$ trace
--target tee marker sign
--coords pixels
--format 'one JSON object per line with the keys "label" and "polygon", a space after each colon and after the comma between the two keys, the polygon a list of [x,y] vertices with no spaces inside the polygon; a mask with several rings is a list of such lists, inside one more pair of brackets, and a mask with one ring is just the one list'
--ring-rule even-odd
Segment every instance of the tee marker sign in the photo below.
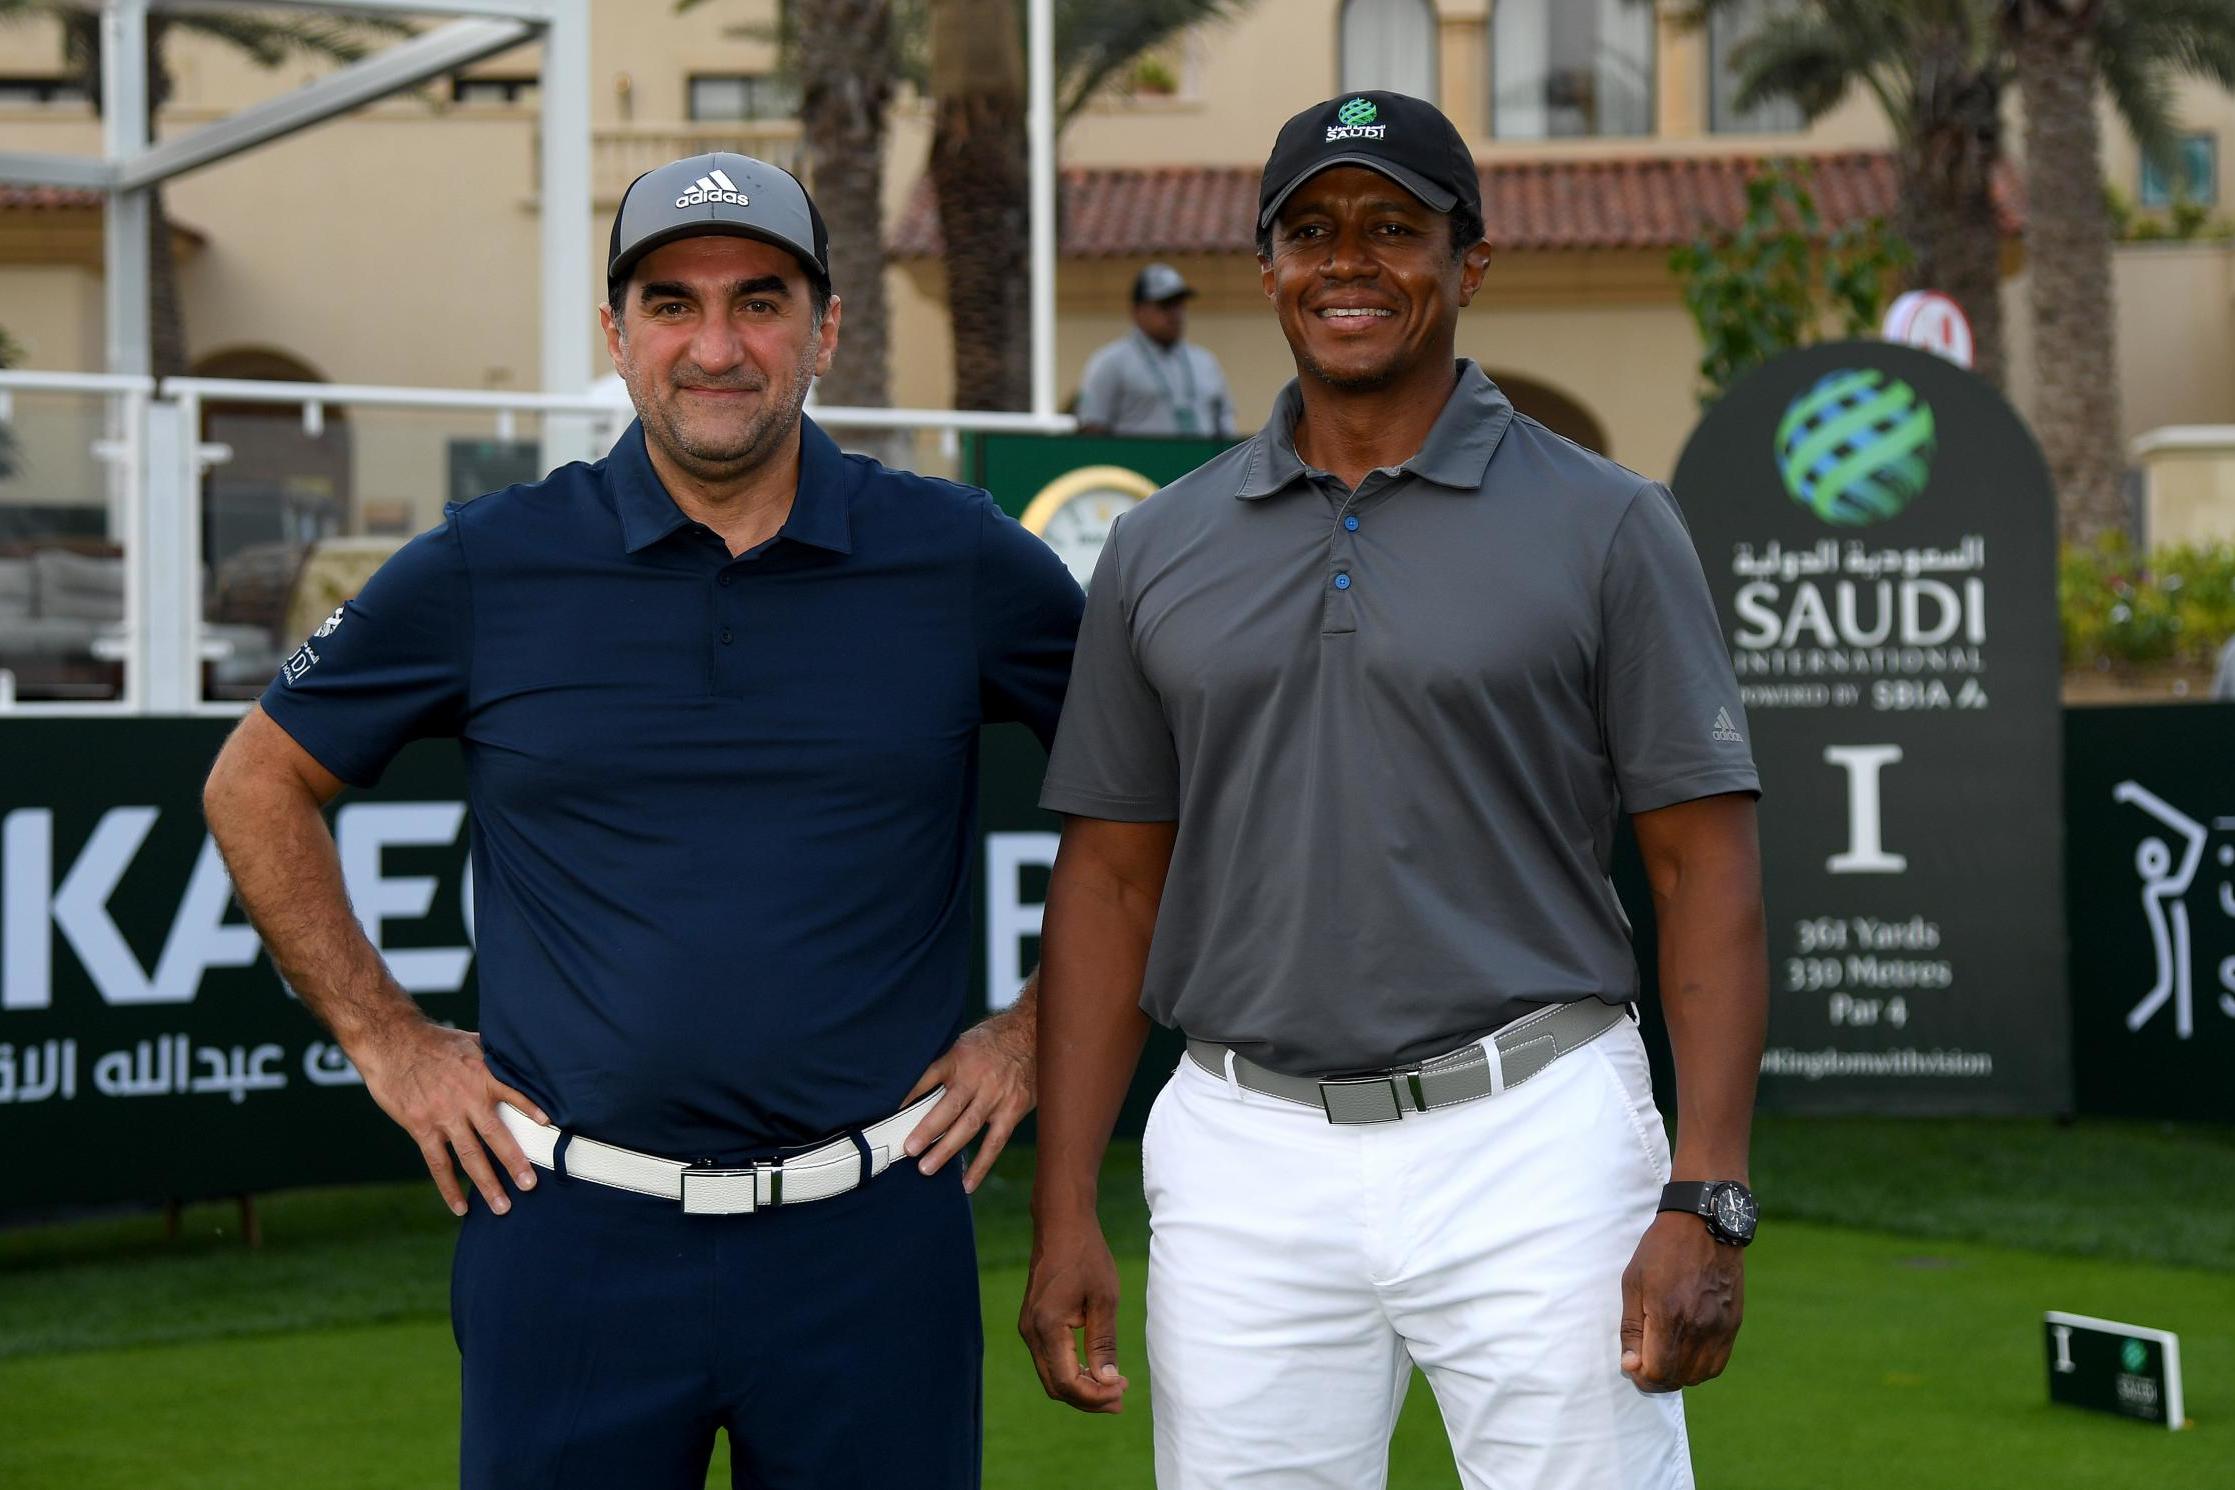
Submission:
{"label": "tee marker sign", "polygon": [[2178,1337],[2170,1332],[2051,1310],[2044,1315],[2049,1396],[2052,1402],[2115,1414],[2177,1430],[2185,1425]]}

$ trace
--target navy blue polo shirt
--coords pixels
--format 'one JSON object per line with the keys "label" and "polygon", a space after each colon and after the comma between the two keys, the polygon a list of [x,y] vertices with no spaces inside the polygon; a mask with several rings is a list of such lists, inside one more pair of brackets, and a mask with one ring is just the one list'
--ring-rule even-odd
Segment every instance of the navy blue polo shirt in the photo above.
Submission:
{"label": "navy blue polo shirt", "polygon": [[804,420],[799,491],[780,533],[740,557],[675,506],[650,465],[639,425],[606,458],[448,508],[444,524],[406,544],[282,671],[260,702],[277,724],[344,782],[371,784],[405,743],[437,735],[462,741],[471,811],[481,1032],[491,1069],[581,1134],[670,1157],[728,1159],[849,1128],[892,1112],[965,1018],[979,726],[1020,720],[1048,742],[1060,711],[1083,599],[1055,554],[977,491],[847,455]]}

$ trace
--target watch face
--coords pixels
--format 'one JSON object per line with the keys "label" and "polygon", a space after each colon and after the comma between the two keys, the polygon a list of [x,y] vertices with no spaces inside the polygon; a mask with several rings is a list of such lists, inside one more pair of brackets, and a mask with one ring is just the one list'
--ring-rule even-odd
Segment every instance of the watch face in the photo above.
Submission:
{"label": "watch face", "polygon": [[1747,1190],[1735,1183],[1726,1182],[1713,1187],[1709,1195],[1710,1219],[1718,1230],[1734,1238],[1750,1240],[1755,1230],[1759,1214],[1756,1203]]}

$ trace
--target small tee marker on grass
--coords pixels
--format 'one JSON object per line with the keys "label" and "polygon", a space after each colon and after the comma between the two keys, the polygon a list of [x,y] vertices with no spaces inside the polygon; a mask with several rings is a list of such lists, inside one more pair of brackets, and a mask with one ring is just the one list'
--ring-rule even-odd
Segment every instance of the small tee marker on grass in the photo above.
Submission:
{"label": "small tee marker on grass", "polygon": [[2178,1336],[2170,1332],[2057,1311],[2048,1311],[2044,1317],[2049,1396],[2052,1401],[2179,1429],[2185,1426]]}

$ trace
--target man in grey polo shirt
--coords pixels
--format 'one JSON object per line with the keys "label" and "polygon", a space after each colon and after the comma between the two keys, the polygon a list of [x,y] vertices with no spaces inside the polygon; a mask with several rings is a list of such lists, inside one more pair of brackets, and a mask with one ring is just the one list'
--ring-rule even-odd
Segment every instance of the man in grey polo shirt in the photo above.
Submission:
{"label": "man in grey polo shirt", "polygon": [[1132,288],[1133,330],[1096,350],[1085,365],[1075,412],[1083,433],[1135,436],[1231,436],[1235,433],[1232,401],[1220,364],[1212,352],[1185,340],[1187,302],[1197,294],[1174,267],[1154,262],[1142,268]]}
{"label": "man in grey polo shirt", "polygon": [[[1088,1410],[1117,1411],[1116,1273],[1094,1217],[1095,1173],[1150,1016],[1186,1031],[1190,1049],[1150,1115],[1142,1156],[1153,1227],[1147,1320],[1163,1490],[1232,1485],[1378,1487],[1396,1411],[1416,1363],[1431,1379],[1467,1486],[1624,1490],[1692,1484],[1678,1389],[1718,1373],[1736,1334],[1753,1203],[1743,1184],[1767,993],[1751,761],[1736,687],[1702,570],[1668,491],[1521,418],[1476,365],[1454,359],[1456,321],[1488,268],[1476,171],[1458,134],[1430,104],[1377,92],[1315,105],[1284,127],[1263,176],[1261,276],[1298,368],[1260,435],[1165,489],[1118,522],[1099,561],[1043,801],[1068,817],[1045,911],[1036,1249],[1021,1325],[1049,1394]],[[1608,870],[1621,815],[1633,821],[1657,902],[1663,997],[1680,1079],[1675,1175],[1633,1018],[1638,972]]]}

